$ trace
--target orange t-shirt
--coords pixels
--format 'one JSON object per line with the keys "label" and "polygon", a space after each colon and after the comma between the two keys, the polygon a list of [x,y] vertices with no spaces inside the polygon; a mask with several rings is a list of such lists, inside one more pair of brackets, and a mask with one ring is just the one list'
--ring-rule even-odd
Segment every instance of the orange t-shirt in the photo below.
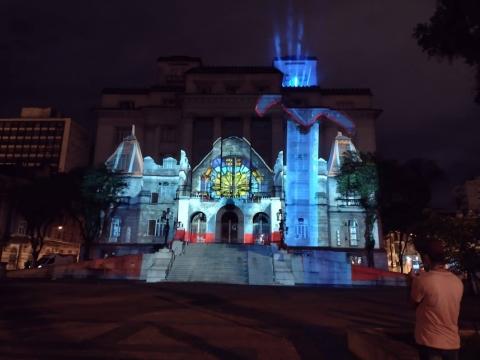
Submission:
{"label": "orange t-shirt", "polygon": [[418,305],[416,311],[415,339],[418,344],[439,349],[451,350],[460,348],[460,339],[458,329],[458,319],[460,308],[460,304],[463,293],[463,284],[455,275],[448,271],[441,271],[433,270],[428,272],[422,273],[413,280],[411,292],[411,297]]}

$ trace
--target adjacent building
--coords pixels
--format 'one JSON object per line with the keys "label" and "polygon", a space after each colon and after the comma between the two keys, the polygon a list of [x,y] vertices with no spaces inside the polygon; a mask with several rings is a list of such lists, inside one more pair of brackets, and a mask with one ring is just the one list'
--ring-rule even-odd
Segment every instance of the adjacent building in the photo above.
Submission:
{"label": "adjacent building", "polygon": [[[159,72],[158,84],[152,87],[139,89],[113,88],[104,90],[97,110],[97,126],[94,163],[101,164],[113,153],[120,142],[130,134],[132,125],[136,127],[136,136],[142,147],[142,151],[158,162],[165,157],[179,158],[180,150],[184,150],[192,164],[198,164],[210,150],[213,143],[220,137],[238,136],[246,139],[271,168],[275,163],[278,153],[285,148],[286,130],[285,114],[277,110],[261,118],[254,110],[260,94],[282,94],[284,101],[293,107],[320,107],[340,110],[355,121],[356,131],[352,139],[359,151],[372,152],[376,151],[375,122],[381,111],[374,107],[372,94],[369,89],[334,89],[315,86],[293,86],[302,83],[303,77],[293,76],[292,86],[282,86],[284,74],[274,66],[233,67],[229,66],[205,66],[199,58],[179,56],[159,58],[157,63]],[[333,124],[325,122],[320,125],[319,155],[328,160],[330,148],[338,130]],[[316,65],[315,58],[309,58],[309,66]],[[301,65],[282,67],[297,70]],[[311,75],[308,85],[315,84]],[[280,67],[281,62],[277,59],[275,63]]]}
{"label": "adjacent building", "polygon": [[[2,242],[7,244],[3,249],[0,261],[7,263],[7,269],[22,268],[31,255],[31,251],[26,232],[27,224],[21,216],[17,214],[13,205],[14,200],[11,196],[15,187],[22,183],[30,181],[37,176],[47,176],[52,173],[67,172],[75,168],[89,165],[91,149],[88,133],[85,129],[69,117],[61,116],[53,108],[24,107],[21,111],[20,117],[0,119],[0,235]],[[40,256],[52,253],[79,255],[80,234],[77,224],[71,219],[64,219],[52,225],[47,234],[45,245]]]}
{"label": "adjacent building", "polygon": [[70,118],[57,115],[52,108],[37,108],[28,107],[22,108],[20,118],[6,118],[0,119],[0,169],[13,168],[45,169],[54,172],[65,172],[71,169],[88,165],[90,152],[89,140],[87,131]]}
{"label": "adjacent building", "polygon": [[478,177],[473,179],[465,181],[465,183],[455,189],[455,194],[457,202],[457,210],[463,214],[469,216],[480,216],[480,177]]}

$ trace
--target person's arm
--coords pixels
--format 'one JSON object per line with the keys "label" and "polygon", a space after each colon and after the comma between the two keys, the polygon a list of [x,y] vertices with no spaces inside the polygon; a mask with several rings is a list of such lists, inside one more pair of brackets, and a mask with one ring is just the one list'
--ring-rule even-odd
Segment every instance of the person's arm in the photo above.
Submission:
{"label": "person's arm", "polygon": [[423,281],[422,281],[420,273],[416,274],[412,273],[410,273],[409,277],[411,282],[410,299],[412,303],[412,304],[415,308],[421,303],[423,299],[425,294],[424,293]]}

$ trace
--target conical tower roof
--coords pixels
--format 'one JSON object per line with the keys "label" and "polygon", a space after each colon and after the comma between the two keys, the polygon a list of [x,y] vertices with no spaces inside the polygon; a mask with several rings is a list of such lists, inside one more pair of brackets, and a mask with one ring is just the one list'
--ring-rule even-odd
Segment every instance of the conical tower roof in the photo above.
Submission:
{"label": "conical tower roof", "polygon": [[138,176],[143,176],[143,158],[139,144],[135,136],[135,128],[132,124],[132,133],[128,136],[124,138],[115,151],[108,159],[105,164],[111,171],[127,175]]}
{"label": "conical tower roof", "polygon": [[351,139],[340,132],[338,132],[332,145],[332,146],[328,163],[328,176],[335,176],[339,173],[342,163],[342,157],[345,153],[349,151],[354,152],[358,152],[357,151]]}

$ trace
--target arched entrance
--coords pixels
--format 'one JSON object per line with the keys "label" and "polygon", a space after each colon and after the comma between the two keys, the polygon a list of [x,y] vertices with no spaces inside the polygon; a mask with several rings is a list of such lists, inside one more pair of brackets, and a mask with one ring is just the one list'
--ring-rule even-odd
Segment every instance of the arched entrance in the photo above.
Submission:
{"label": "arched entrance", "polygon": [[206,238],[206,217],[204,213],[202,212],[196,212],[191,216],[190,227],[191,236],[190,241],[195,242],[205,242]]}
{"label": "arched entrance", "polygon": [[253,235],[255,243],[263,245],[269,243],[270,239],[270,224],[268,215],[262,212],[256,214],[253,218]]}
{"label": "arched entrance", "polygon": [[229,243],[244,243],[243,214],[239,208],[235,206],[231,205],[227,205],[219,210],[216,217],[216,238],[218,242]]}
{"label": "arched entrance", "polygon": [[238,215],[231,211],[228,211],[223,214],[221,218],[221,236],[222,242],[233,243],[239,242],[238,239]]}

